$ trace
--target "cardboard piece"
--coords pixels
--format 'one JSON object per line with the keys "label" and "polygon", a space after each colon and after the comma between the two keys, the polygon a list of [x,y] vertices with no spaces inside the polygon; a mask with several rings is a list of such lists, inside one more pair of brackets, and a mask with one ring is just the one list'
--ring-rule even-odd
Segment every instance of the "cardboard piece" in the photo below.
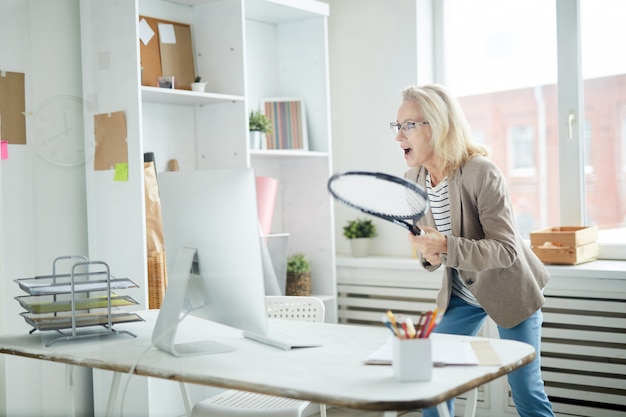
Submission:
{"label": "cardboard piece", "polygon": [[194,82],[195,75],[191,37],[191,31],[190,26],[186,25],[174,24],[173,27],[175,35],[175,43],[160,43],[162,71],[164,76],[174,76],[175,82],[174,88],[189,90],[191,89],[191,83]]}
{"label": "cardboard piece", "polygon": [[126,140],[127,136],[127,132],[124,113],[120,111],[108,114],[100,114],[94,115],[95,135],[95,141],[94,170],[107,170],[116,169],[117,164],[128,163],[128,149]]}
{"label": "cardboard piece", "polygon": [[10,144],[26,144],[25,102],[25,87],[24,82],[25,74],[13,72],[0,72],[0,139],[5,140]]}

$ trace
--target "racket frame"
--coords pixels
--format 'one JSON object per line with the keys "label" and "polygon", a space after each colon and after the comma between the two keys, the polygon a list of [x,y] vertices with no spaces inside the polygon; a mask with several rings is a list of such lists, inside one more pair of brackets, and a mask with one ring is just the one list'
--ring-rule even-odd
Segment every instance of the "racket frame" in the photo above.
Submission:
{"label": "racket frame", "polygon": [[[419,235],[423,233],[421,229],[417,226],[417,222],[423,217],[429,206],[427,193],[417,184],[408,180],[388,174],[378,172],[362,171],[346,171],[333,174],[328,181],[327,187],[332,196],[337,200],[350,207],[358,210],[362,212],[382,219],[393,223],[406,229],[415,235]],[[392,182],[403,186],[423,197],[425,201],[425,205],[423,210],[415,215],[411,216],[391,216],[367,209],[349,201],[338,195],[332,188],[332,183],[339,178],[346,176],[370,176],[380,180]],[[412,220],[408,223],[406,220]]]}

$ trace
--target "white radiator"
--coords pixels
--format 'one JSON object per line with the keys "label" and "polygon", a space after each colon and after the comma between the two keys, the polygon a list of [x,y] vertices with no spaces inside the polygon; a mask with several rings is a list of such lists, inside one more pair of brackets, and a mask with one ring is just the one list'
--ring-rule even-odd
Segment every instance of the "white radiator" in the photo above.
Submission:
{"label": "white radiator", "polygon": [[543,309],[544,319],[542,338],[542,372],[547,391],[556,412],[585,416],[609,417],[626,416],[626,301],[623,294],[615,293],[621,298],[593,298],[593,291],[589,291],[589,297],[564,297],[546,291],[546,303]]}

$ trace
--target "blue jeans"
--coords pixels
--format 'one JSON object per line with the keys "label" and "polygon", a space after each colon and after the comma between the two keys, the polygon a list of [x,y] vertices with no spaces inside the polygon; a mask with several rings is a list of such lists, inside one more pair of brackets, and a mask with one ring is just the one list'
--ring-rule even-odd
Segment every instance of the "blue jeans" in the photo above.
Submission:
{"label": "blue jeans", "polygon": [[[515,405],[520,416],[525,417],[554,416],[551,405],[544,390],[544,384],[541,377],[540,356],[541,325],[544,318],[540,309],[514,328],[503,328],[498,325],[498,331],[501,339],[506,339],[524,342],[533,346],[537,354],[535,360],[527,365],[512,372],[507,375]],[[483,309],[468,304],[458,297],[452,295],[448,308],[434,332],[440,333],[466,335],[476,335],[486,319],[487,315]],[[439,415],[435,407],[423,410],[423,417],[435,417]],[[451,417],[454,416],[454,399],[447,402]]]}

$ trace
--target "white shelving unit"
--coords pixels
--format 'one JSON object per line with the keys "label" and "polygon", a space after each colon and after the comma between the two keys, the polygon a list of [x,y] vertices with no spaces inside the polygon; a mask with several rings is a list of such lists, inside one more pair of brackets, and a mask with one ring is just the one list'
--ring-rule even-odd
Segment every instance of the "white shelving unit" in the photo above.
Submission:
{"label": "white shelving unit", "polygon": [[[154,153],[157,172],[165,171],[169,160],[176,159],[180,170],[253,167],[257,175],[278,178],[279,187],[271,233],[289,233],[289,253],[304,252],[311,260],[313,293],[326,301],[327,321],[336,322],[336,274],[332,201],[326,189],[326,182],[332,171],[327,24],[328,4],[313,0],[138,0],[134,1],[80,0],[81,40],[83,76],[83,98],[87,102],[85,142],[94,143],[92,115],[122,111],[126,121],[128,153],[128,182],[113,181],[113,171],[94,171],[92,162],[86,164],[89,258],[107,260],[121,275],[130,277],[140,286],[132,295],[144,309],[148,306],[143,157],[145,151]],[[140,15],[191,25],[195,72],[207,82],[206,93],[141,86],[139,23]],[[309,150],[253,151],[249,150],[248,116],[251,110],[260,108],[261,99],[268,97],[300,98],[305,101]],[[142,415],[152,415],[143,408],[147,402],[162,412],[169,406],[164,401],[132,401],[125,410],[130,416],[135,405]]]}
{"label": "white shelving unit", "polygon": [[[110,171],[94,171],[88,162],[86,169],[88,196],[90,256],[107,260],[143,284],[147,281],[146,265],[143,187],[143,153],[154,152],[158,172],[165,170],[169,159],[176,159],[181,170],[244,167],[252,166],[258,175],[276,177],[279,181],[279,190],[272,229],[274,233],[289,233],[289,252],[303,252],[310,257],[313,270],[313,292],[327,300],[330,321],[336,321],[334,250],[332,205],[326,189],[326,181],[332,170],[329,97],[327,31],[328,4],[313,0],[192,0],[186,1],[140,0],[136,2],[115,2],[108,0],[81,0],[81,14],[84,97],[88,104],[87,125],[91,127],[93,114],[124,111],[128,134],[129,178],[127,183],[114,182]],[[140,57],[138,41],[138,23],[140,15],[189,24],[191,28],[196,72],[208,83],[205,93],[140,86]],[[267,97],[295,97],[303,99],[306,104],[309,150],[251,151],[248,146],[247,118],[251,109],[260,109],[261,99]],[[147,296],[145,284],[134,297],[145,307]],[[86,130],[87,141],[93,141],[93,132]]]}

